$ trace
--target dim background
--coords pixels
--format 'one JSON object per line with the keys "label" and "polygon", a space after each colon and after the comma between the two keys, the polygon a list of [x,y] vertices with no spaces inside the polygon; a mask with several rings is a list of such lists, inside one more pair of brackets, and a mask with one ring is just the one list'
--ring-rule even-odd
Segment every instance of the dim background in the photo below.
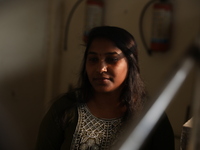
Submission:
{"label": "dim background", "polygon": [[[71,21],[69,31],[66,52],[63,48],[65,27],[66,21],[70,11],[76,0],[1,0],[0,3],[0,109],[0,114],[1,124],[7,133],[4,133],[12,136],[13,140],[21,138],[28,149],[34,149],[40,123],[45,113],[52,103],[53,98],[63,93],[76,86],[76,82],[78,75],[84,49],[82,38],[84,29],[86,0],[82,2],[75,12]],[[172,1],[174,5],[173,35],[172,48],[168,51],[164,53],[155,53],[151,56],[148,55],[141,41],[139,30],[139,19],[141,11],[148,0],[105,0],[105,11],[104,24],[109,25],[118,26],[124,28],[134,35],[139,47],[139,58],[142,78],[144,79],[150,98],[154,97],[159,92],[169,76],[171,71],[182,56],[187,48],[199,34],[200,24],[200,0],[176,0]],[[182,126],[189,118],[191,103],[193,99],[195,78],[195,70],[194,68],[166,111],[168,115],[175,134],[176,146],[176,150],[179,150]],[[145,38],[149,41],[151,34],[152,10],[151,6],[147,11],[144,18],[144,28]]]}

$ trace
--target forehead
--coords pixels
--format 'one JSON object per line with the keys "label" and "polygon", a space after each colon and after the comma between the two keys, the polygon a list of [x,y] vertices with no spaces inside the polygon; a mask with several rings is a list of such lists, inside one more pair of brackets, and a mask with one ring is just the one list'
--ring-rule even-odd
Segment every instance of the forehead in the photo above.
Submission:
{"label": "forehead", "polygon": [[100,54],[102,54],[110,52],[122,53],[122,52],[112,41],[108,39],[98,38],[99,39],[94,39],[91,44],[88,50],[88,52],[94,52]]}

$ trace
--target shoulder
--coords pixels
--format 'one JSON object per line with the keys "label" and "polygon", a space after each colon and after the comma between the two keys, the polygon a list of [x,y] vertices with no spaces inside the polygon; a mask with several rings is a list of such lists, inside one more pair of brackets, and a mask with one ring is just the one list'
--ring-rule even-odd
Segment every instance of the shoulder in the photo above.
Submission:
{"label": "shoulder", "polygon": [[78,102],[79,104],[80,98],[80,93],[77,89],[76,91],[66,93],[62,95],[57,98],[56,99],[53,103],[51,107],[51,109],[54,109],[59,108],[59,110],[63,110],[70,109],[72,107],[77,106]]}
{"label": "shoulder", "polygon": [[71,110],[77,107],[79,103],[80,99],[80,92],[78,90],[74,90],[76,91],[66,93],[56,98],[56,99],[51,106],[48,111],[47,110],[46,116],[52,116],[54,118],[58,118],[56,119],[62,118],[64,114],[70,110]]}
{"label": "shoulder", "polygon": [[56,99],[52,105],[45,115],[40,125],[40,127],[37,144],[38,149],[60,149],[60,145],[61,145],[64,139],[64,125],[69,125],[69,123],[70,119],[75,122],[77,117],[76,112],[76,107],[79,100],[79,95],[78,91],[73,91],[75,92],[71,92],[64,94]]}
{"label": "shoulder", "polygon": [[75,117],[76,117],[77,107],[79,104],[80,95],[79,91],[76,90],[76,91],[66,93],[62,95],[57,98],[56,99],[51,106],[45,115],[43,119],[43,122],[47,123],[52,122],[49,124],[53,124],[54,123],[60,126],[60,127],[67,122]]}

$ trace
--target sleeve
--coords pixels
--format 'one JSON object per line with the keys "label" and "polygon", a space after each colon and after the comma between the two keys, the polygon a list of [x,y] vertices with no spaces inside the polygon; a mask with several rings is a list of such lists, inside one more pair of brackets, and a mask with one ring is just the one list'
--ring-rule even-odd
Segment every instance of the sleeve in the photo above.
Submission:
{"label": "sleeve", "polygon": [[39,133],[38,136],[36,146],[36,150],[59,150],[63,141],[64,137],[64,133],[60,123],[59,120],[59,113],[56,111],[60,108],[57,107],[59,106],[53,105],[47,113],[43,119],[40,125]]}
{"label": "sleeve", "polygon": [[[72,109],[72,110],[76,110],[71,108],[75,108],[77,105],[78,96],[77,92],[70,92],[72,93],[67,93],[62,96],[56,100],[47,113],[44,117],[40,125],[39,131],[37,139],[36,146],[35,150],[60,150],[64,140],[66,136],[65,131],[66,129],[63,127],[69,125],[70,119],[73,115],[74,114],[64,114],[67,112]],[[68,118],[63,119],[65,115],[68,115]]]}

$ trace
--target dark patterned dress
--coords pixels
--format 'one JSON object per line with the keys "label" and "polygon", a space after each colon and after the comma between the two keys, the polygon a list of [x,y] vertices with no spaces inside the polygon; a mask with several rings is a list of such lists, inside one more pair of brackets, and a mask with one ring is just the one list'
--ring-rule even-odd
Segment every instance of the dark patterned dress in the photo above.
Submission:
{"label": "dark patterned dress", "polygon": [[91,113],[85,104],[78,106],[78,121],[75,132],[73,136],[72,144],[71,146],[71,150],[108,150],[117,136],[119,132],[122,122],[122,118],[112,119],[101,119],[94,116]]}

